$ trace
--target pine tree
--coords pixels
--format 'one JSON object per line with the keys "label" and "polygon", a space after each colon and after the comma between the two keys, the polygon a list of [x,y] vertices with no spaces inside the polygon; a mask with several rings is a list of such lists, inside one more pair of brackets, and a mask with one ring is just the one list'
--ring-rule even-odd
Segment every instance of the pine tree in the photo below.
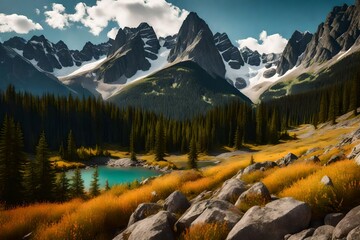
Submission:
{"label": "pine tree", "polygon": [[156,125],[155,144],[155,159],[156,161],[160,161],[164,160],[165,154],[165,141],[164,126],[162,116],[159,121],[158,121]]}
{"label": "pine tree", "polygon": [[106,180],[105,185],[105,191],[106,191],[110,190],[110,186],[108,180]]}
{"label": "pine tree", "polygon": [[22,137],[22,133],[19,125],[15,127],[15,123],[13,119],[6,116],[4,120],[3,126],[0,132],[0,202],[4,202],[8,205],[12,205],[20,203],[24,200],[23,196],[24,190],[23,186],[24,180],[24,168],[26,163],[26,159],[22,151],[23,146]]}
{"label": "pine tree", "polygon": [[64,145],[62,142],[59,148],[59,155],[61,158],[62,159],[67,159],[66,154],[64,147]]}
{"label": "pine tree", "polygon": [[67,177],[66,176],[66,172],[64,171],[63,170],[60,174],[60,175],[56,182],[56,196],[57,200],[62,201],[67,201],[69,197],[69,181]]}
{"label": "pine tree", "polygon": [[328,120],[331,120],[332,124],[335,124],[336,122],[336,106],[335,97],[336,93],[334,89],[331,93],[330,101],[329,106]]}
{"label": "pine tree", "polygon": [[193,137],[190,143],[188,157],[188,168],[191,169],[197,169],[197,166],[198,154],[195,139],[194,137]]}
{"label": "pine tree", "polygon": [[78,160],[77,159],[77,152],[75,140],[73,134],[74,133],[70,130],[68,137],[67,154],[67,160],[74,161]]}
{"label": "pine tree", "polygon": [[234,148],[237,150],[241,149],[242,145],[243,137],[243,132],[241,128],[239,127],[241,126],[237,126],[236,132],[235,133],[234,144]]}
{"label": "pine tree", "polygon": [[93,197],[95,197],[99,195],[100,194],[99,185],[99,178],[98,167],[96,167],[92,176],[92,179],[90,187],[90,195]]}
{"label": "pine tree", "polygon": [[74,174],[72,178],[71,177],[71,182],[70,189],[72,197],[84,197],[84,182],[81,176],[81,172],[79,168],[76,168],[74,172]]}
{"label": "pine tree", "polygon": [[274,111],[271,119],[269,133],[270,131],[269,137],[270,143],[274,144],[278,142],[278,116],[277,111]]}
{"label": "pine tree", "polygon": [[36,173],[36,169],[35,160],[29,160],[26,166],[26,168],[24,178],[24,185],[26,193],[27,202],[32,202],[37,200],[37,190],[38,182]]}
{"label": "pine tree", "polygon": [[49,152],[46,140],[45,134],[43,131],[40,137],[39,142],[36,148],[35,164],[36,168],[35,172],[36,176],[37,184],[37,200],[43,201],[52,200],[54,195],[55,187],[55,172],[53,168],[49,159]]}
{"label": "pine tree", "polygon": [[320,123],[324,123],[328,118],[328,114],[327,116],[328,110],[328,103],[326,93],[323,93],[321,96],[320,107],[319,114],[319,118],[318,118]]}
{"label": "pine tree", "polygon": [[135,151],[135,140],[134,131],[134,127],[132,127],[130,135],[130,149],[129,147],[130,153],[130,159],[133,161],[137,161],[137,159]]}
{"label": "pine tree", "polygon": [[357,109],[359,106],[359,97],[360,85],[359,83],[360,79],[355,79],[352,84],[350,95],[350,108],[354,113],[354,115],[356,115],[358,114]]}

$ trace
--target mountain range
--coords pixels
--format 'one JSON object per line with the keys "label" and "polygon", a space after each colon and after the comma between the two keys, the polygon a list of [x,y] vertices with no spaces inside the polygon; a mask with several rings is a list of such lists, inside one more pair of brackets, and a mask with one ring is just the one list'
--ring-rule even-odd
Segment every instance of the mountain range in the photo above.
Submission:
{"label": "mountain range", "polygon": [[[294,31],[282,53],[261,54],[246,47],[240,49],[234,46],[226,33],[213,33],[205,21],[193,12],[188,15],[177,34],[163,38],[158,38],[153,28],[148,23],[142,23],[137,27],[119,29],[115,39],[98,45],[87,42],[81,50],[70,50],[63,41],[52,43],[43,36],[34,36],[28,41],[19,37],[14,37],[0,44],[0,73],[3,77],[0,83],[0,88],[4,89],[11,83],[18,91],[27,91],[37,95],[48,93],[63,95],[72,94],[78,96],[99,96],[120,106],[138,106],[174,117],[189,116],[235,99],[248,103],[268,100],[286,95],[300,93],[309,90],[321,81],[321,86],[334,82],[329,71],[336,71],[336,64],[344,64],[344,59],[353,58],[360,49],[360,1],[356,0],[355,5],[335,7],[327,16],[325,22],[321,23],[315,33]],[[194,110],[188,110],[191,104]],[[327,76],[327,81],[321,80]],[[173,108],[177,108],[179,114]]]}

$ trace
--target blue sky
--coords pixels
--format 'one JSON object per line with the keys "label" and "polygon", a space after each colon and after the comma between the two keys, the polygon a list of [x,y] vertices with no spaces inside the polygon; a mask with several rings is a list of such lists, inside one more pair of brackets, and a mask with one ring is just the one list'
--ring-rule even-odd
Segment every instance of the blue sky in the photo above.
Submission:
{"label": "blue sky", "polygon": [[237,40],[249,38],[253,42],[258,40],[260,32],[264,41],[271,37],[271,41],[283,41],[282,37],[289,38],[295,29],[302,31],[314,32],[320,22],[324,21],[327,14],[334,6],[346,3],[351,6],[355,0],[306,0],[302,1],[294,0],[220,0],[167,0],[121,0],[86,0],[80,1],[66,0],[60,1],[38,0],[0,0],[0,41],[4,41],[13,36],[17,35],[28,39],[33,35],[43,34],[52,41],[56,42],[61,39],[73,49],[81,48],[87,40],[96,43],[107,41],[108,36],[114,36],[119,26],[136,26],[143,21],[149,22],[155,29],[158,34],[163,36],[177,32],[183,20],[190,11],[195,11],[208,23],[213,32],[226,32],[235,44]]}

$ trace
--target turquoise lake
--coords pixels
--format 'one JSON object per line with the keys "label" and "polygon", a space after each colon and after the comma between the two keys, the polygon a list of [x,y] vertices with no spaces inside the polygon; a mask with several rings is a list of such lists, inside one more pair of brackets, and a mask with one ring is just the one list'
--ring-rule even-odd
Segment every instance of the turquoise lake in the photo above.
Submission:
{"label": "turquoise lake", "polygon": [[[137,167],[125,168],[116,168],[105,166],[98,166],[99,176],[99,183],[101,188],[104,188],[106,180],[108,180],[110,186],[119,184],[128,183],[132,182],[136,180],[141,181],[149,177],[161,175],[161,172],[149,169]],[[89,189],[92,178],[92,175],[95,169],[93,168],[89,168],[85,169],[81,169],[81,176],[84,181],[85,189]],[[69,170],[66,174],[69,179],[74,175],[74,170]]]}

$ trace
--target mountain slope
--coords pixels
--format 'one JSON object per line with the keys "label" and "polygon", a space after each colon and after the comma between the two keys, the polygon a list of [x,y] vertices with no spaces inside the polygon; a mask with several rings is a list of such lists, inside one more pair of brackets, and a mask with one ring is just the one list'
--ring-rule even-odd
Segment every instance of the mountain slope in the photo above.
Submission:
{"label": "mountain slope", "polygon": [[171,50],[168,59],[169,62],[177,62],[189,60],[196,62],[200,66],[213,76],[218,75],[216,76],[225,77],[225,67],[222,58],[215,45],[214,38],[212,33],[205,21],[200,18],[195,12],[191,12],[187,17],[183,23],[178,33],[176,42],[175,46]]}
{"label": "mountain slope", "polygon": [[119,93],[108,99],[121,107],[128,106],[138,106],[148,110],[163,114],[166,116],[179,119],[186,119],[200,113],[204,113],[213,107],[221,105],[234,100],[239,100],[248,103],[252,102],[232,86],[228,84],[226,80],[219,77],[213,77],[204,70],[197,64],[191,61],[187,61],[178,63],[153,74],[141,80],[135,82],[125,87]]}
{"label": "mountain slope", "polygon": [[41,95],[45,93],[51,93],[57,95],[67,95],[71,93],[76,95],[76,92],[64,85],[51,75],[43,72],[37,69],[28,61],[18,54],[13,50],[11,48],[7,47],[0,43],[0,74],[1,78],[0,83],[0,89],[5,90],[10,84],[14,86],[17,91],[26,91],[31,93],[35,95]]}

